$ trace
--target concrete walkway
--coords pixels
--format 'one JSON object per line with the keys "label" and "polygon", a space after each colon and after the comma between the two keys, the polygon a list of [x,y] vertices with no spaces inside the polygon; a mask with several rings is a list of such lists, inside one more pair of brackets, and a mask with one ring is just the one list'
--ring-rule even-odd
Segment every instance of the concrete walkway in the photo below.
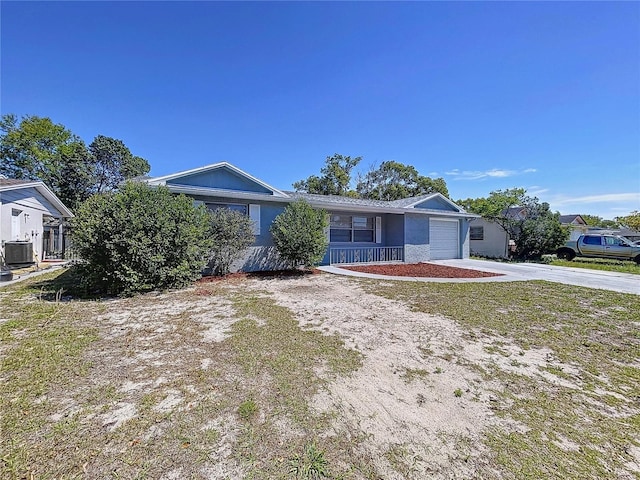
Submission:
{"label": "concrete walkway", "polygon": [[56,262],[54,263],[40,263],[36,270],[35,267],[28,269],[21,269],[14,272],[13,279],[9,281],[4,281],[0,282],[0,288],[15,284],[28,278],[36,277],[43,274],[48,273],[56,269],[61,268],[67,263],[65,262]]}
{"label": "concrete walkway", "polygon": [[542,280],[584,287],[602,289],[640,295],[640,275],[620,273],[586,269],[554,266],[530,263],[506,263],[490,261],[469,259],[456,259],[452,260],[441,260],[429,262],[435,264],[502,274],[503,276],[478,278],[453,278],[405,277],[370,274],[348,270],[334,266],[327,266],[319,267],[320,270],[330,273],[359,277],[392,280],[449,283],[460,283],[475,282],[480,283]]}

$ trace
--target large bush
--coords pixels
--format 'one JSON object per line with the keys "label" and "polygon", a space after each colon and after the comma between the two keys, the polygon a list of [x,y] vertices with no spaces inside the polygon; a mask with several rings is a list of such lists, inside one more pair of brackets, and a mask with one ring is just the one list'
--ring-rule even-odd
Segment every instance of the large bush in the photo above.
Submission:
{"label": "large bush", "polygon": [[73,222],[72,230],[74,246],[81,258],[86,262],[81,267],[90,289],[112,294],[130,294],[134,292],[185,286],[198,277],[207,262],[211,246],[209,213],[203,206],[195,207],[191,199],[183,195],[175,196],[164,187],[153,188],[137,183],[126,183],[119,192],[95,195],[81,205]]}
{"label": "large bush", "polygon": [[226,208],[219,208],[211,212],[211,239],[212,243],[209,266],[214,275],[224,275],[228,273],[233,262],[239,258],[242,254],[254,241],[252,221],[249,217],[237,211],[233,211]]}
{"label": "large bush", "polygon": [[312,208],[307,202],[301,200],[291,203],[286,207],[285,211],[276,217],[270,229],[277,249],[281,257],[293,267],[303,266],[309,268],[318,264],[324,256],[329,243],[326,234],[328,223],[327,215],[325,211]]}

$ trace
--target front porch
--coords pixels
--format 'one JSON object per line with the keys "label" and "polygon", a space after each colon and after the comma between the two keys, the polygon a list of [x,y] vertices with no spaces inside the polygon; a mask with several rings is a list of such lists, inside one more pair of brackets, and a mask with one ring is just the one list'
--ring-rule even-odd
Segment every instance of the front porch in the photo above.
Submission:
{"label": "front porch", "polygon": [[331,265],[338,264],[375,263],[390,262],[404,262],[404,246],[372,246],[350,247],[344,247],[330,247],[329,252],[329,260]]}

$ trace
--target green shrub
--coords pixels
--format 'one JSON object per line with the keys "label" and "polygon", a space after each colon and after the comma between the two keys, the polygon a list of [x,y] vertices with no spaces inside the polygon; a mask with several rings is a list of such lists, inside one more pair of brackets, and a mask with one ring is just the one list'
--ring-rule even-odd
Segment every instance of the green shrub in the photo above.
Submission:
{"label": "green shrub", "polygon": [[214,275],[223,275],[228,274],[232,263],[239,258],[242,254],[255,240],[253,233],[252,220],[247,216],[237,211],[233,211],[226,208],[219,208],[211,212],[211,235],[212,247],[209,266]]}
{"label": "green shrub", "polygon": [[312,208],[307,202],[301,200],[289,204],[283,212],[276,217],[270,229],[273,237],[274,243],[282,259],[289,263],[292,267],[302,266],[310,268],[318,264],[324,256],[329,243],[326,234],[328,223],[327,215],[325,211]]}
{"label": "green shrub", "polygon": [[203,207],[195,207],[191,199],[183,195],[175,196],[164,187],[151,188],[143,184],[130,182],[124,185],[119,192],[95,195],[82,204],[73,220],[72,229],[74,248],[85,263],[79,267],[84,275],[88,288],[110,294],[130,294],[141,291],[185,286],[199,276],[207,261],[211,245],[210,232],[211,228],[209,212]]}

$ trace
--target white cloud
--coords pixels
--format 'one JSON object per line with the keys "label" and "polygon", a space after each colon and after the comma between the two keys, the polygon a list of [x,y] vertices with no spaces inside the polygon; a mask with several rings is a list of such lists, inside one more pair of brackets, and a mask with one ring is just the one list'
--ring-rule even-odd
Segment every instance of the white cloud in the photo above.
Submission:
{"label": "white cloud", "polygon": [[618,216],[628,215],[631,211],[640,210],[640,192],[635,193],[614,193],[587,195],[576,196],[574,197],[562,195],[551,196],[543,200],[549,203],[552,211],[559,211],[565,213],[577,213],[595,215],[607,219],[612,219]]}
{"label": "white cloud", "polygon": [[640,193],[614,193],[612,194],[604,194],[573,197],[558,197],[552,202],[556,205],[572,205],[598,203],[623,202],[640,203]]}
{"label": "white cloud", "polygon": [[548,190],[550,189],[539,186],[534,186],[536,185],[525,188],[527,196],[535,196],[537,197],[550,191]]}
{"label": "white cloud", "polygon": [[505,178],[530,173],[536,172],[536,169],[530,168],[520,170],[494,169],[483,171],[472,171],[455,169],[446,172],[444,174],[455,178],[453,180],[479,180],[489,178]]}

